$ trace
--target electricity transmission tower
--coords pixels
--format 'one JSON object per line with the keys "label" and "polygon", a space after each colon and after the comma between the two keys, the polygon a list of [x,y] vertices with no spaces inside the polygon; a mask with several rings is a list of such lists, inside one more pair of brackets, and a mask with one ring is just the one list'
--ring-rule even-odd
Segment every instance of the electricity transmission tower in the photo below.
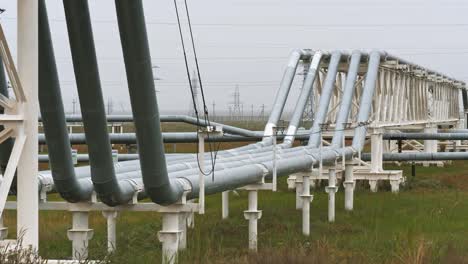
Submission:
{"label": "electricity transmission tower", "polygon": [[188,110],[189,108],[188,115],[191,116],[196,116],[195,109],[200,110],[199,106],[200,106],[199,100],[198,89],[199,89],[198,86],[199,83],[198,78],[197,79],[195,72],[192,76],[191,81],[192,90],[193,98],[189,105]]}
{"label": "electricity transmission tower", "polygon": [[235,119],[238,120],[242,119],[243,111],[242,107],[243,109],[242,103],[240,100],[240,92],[239,87],[237,84],[234,93],[232,94],[233,100],[230,104],[230,115],[231,119]]}

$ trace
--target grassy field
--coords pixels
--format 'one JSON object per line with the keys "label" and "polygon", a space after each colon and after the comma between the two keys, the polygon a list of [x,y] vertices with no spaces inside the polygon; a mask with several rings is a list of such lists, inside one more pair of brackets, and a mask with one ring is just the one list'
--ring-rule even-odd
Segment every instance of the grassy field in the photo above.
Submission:
{"label": "grassy field", "polygon": [[[195,228],[188,233],[188,249],[180,255],[181,263],[446,263],[468,263],[468,163],[458,162],[447,168],[418,168],[416,178],[410,178],[404,189],[398,194],[392,194],[383,185],[379,193],[370,193],[365,186],[358,186],[355,198],[355,211],[346,213],[343,208],[343,192],[338,192],[336,223],[331,224],[327,222],[327,197],[322,188],[315,190],[311,211],[311,236],[307,238],[301,235],[301,212],[294,209],[295,199],[294,193],[287,190],[285,180],[281,180],[281,185],[277,193],[263,192],[259,193],[259,207],[263,212],[263,216],[259,223],[259,251],[256,255],[247,251],[248,224],[241,213],[247,208],[247,193],[241,191],[238,196],[231,194],[230,220],[221,220],[220,195],[209,196],[207,200],[207,213],[203,216],[197,216]],[[160,216],[155,213],[124,213],[119,217],[118,228],[118,249],[116,254],[108,257],[115,263],[158,263],[161,258],[160,245],[156,234],[161,227]],[[71,245],[66,236],[66,231],[71,225],[71,214],[64,212],[41,212],[40,254],[48,258],[67,258],[71,251]],[[106,240],[106,230],[104,218],[98,213],[94,213],[90,219],[90,225],[95,231],[94,237],[90,243],[90,258],[101,258],[105,256]],[[10,227],[10,233],[14,234],[15,212],[10,211],[5,214],[5,224]],[[403,167],[408,176],[409,168]]]}
{"label": "grassy field", "polygon": [[[188,231],[188,249],[180,254],[180,263],[379,263],[468,263],[468,162],[455,162],[445,168],[429,168],[417,167],[417,177],[410,177],[410,167],[386,166],[390,169],[403,169],[409,181],[398,194],[389,193],[389,186],[383,185],[378,193],[370,193],[367,184],[358,184],[355,196],[355,209],[352,213],[344,211],[342,186],[337,195],[336,223],[327,223],[327,197],[322,186],[313,191],[314,197],[311,208],[311,236],[306,238],[301,233],[301,212],[295,209],[295,194],[286,188],[286,178],[280,178],[278,192],[259,192],[259,209],[263,211],[263,216],[259,221],[259,252],[255,253],[248,252],[248,223],[242,215],[247,206],[247,193],[242,191],[237,195],[230,193],[230,219],[221,221],[221,196],[217,195],[207,197],[207,211],[205,216],[196,216],[195,228]],[[108,258],[112,263],[159,263],[161,259],[161,246],[156,235],[161,228],[161,216],[156,213],[137,213],[123,212],[118,219],[117,253],[106,257],[106,227],[104,217],[99,213],[92,213],[89,227],[94,229],[94,236],[90,243],[90,259]],[[40,212],[40,254],[47,258],[68,258],[71,254],[71,243],[65,234],[71,226],[71,215],[67,212]],[[16,231],[16,211],[6,211],[4,220],[12,239]],[[193,127],[180,125],[163,127],[164,131],[193,131]],[[194,144],[177,145],[177,152],[195,151]],[[234,147],[240,144],[222,143],[221,149]],[[262,124],[248,127],[260,131]],[[168,144],[166,148],[169,152],[172,146]]]}

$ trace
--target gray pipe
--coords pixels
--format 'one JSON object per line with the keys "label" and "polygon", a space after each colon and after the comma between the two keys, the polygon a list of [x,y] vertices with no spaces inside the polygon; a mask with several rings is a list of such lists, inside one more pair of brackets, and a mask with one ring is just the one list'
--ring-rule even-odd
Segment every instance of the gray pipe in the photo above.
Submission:
{"label": "gray pipe", "polygon": [[[304,50],[294,50],[291,54],[287,67],[280,85],[280,88],[278,89],[269,119],[265,128],[264,135],[265,137],[269,137],[273,135],[273,127],[276,127],[277,123],[282,115],[285,104],[292,84],[295,77],[296,71],[300,60],[304,53]],[[266,141],[270,138],[265,138]]]}
{"label": "gray pipe", "polygon": [[[416,153],[383,153],[383,161],[433,161],[454,160],[468,160],[468,152],[447,152],[429,153],[420,152]],[[361,158],[365,161],[371,161],[371,153],[363,153]]]}
{"label": "gray pipe", "polygon": [[328,72],[323,86],[318,109],[316,115],[313,125],[310,131],[310,139],[308,145],[315,148],[319,147],[321,138],[320,134],[321,128],[320,126],[325,122],[328,111],[330,101],[335,85],[336,78],[341,57],[341,51],[334,51],[332,54],[328,69]]}
{"label": "gray pipe", "polygon": [[337,115],[335,128],[335,132],[332,141],[332,146],[342,147],[343,138],[345,126],[348,120],[350,110],[351,110],[352,101],[359,69],[361,58],[361,51],[354,51],[352,54],[344,90],[339,111]]}
{"label": "gray pipe", "polygon": [[132,199],[134,194],[137,189],[132,183],[126,181],[118,182],[115,175],[110,142],[108,135],[104,103],[101,86],[93,37],[90,15],[87,1],[63,0],[64,5],[71,50],[83,121],[84,128],[87,140],[90,158],[91,174],[95,190],[98,196],[102,202],[110,206],[114,206],[128,203]]}
{"label": "gray pipe", "polygon": [[358,127],[355,129],[355,133],[352,145],[353,149],[358,152],[362,151],[364,146],[367,129],[366,124],[369,120],[372,105],[373,97],[376,85],[380,63],[381,55],[380,51],[373,51],[370,55],[367,74],[366,73],[365,85],[363,89],[357,120]]}
{"label": "gray pipe", "polygon": [[408,140],[412,139],[417,140],[468,140],[468,133],[386,133],[384,134],[383,135],[383,139],[388,140]]}
{"label": "gray pipe", "polygon": [[[198,136],[196,132],[166,132],[162,134],[163,136],[164,143],[198,143]],[[225,135],[212,135],[209,139],[205,139],[206,142],[249,142],[261,140],[264,137],[258,136],[253,137],[233,135],[223,134]],[[112,144],[136,144],[137,140],[135,133],[121,133],[119,134],[109,134],[109,138]],[[86,138],[85,134],[81,133],[75,133],[69,135],[70,144],[86,144]],[[39,144],[46,144],[46,138],[44,134],[39,134],[38,141]],[[305,140],[305,135],[302,135],[298,137]],[[281,139],[285,136],[280,135],[277,139]]]}
{"label": "gray pipe", "polygon": [[134,116],[143,180],[146,192],[153,202],[163,205],[168,205],[176,202],[184,195],[184,187],[180,181],[176,181],[168,177],[164,152],[164,148],[160,125],[158,105],[157,104],[150,54],[143,8],[141,0],[116,0],[115,2],[127,77],[133,115]]}
{"label": "gray pipe", "polygon": [[295,110],[289,124],[287,131],[287,135],[282,144],[286,147],[290,147],[294,144],[295,136],[296,132],[302,118],[302,115],[304,111],[308,101],[310,100],[310,95],[313,89],[314,83],[318,72],[320,68],[320,65],[323,55],[322,51],[317,51],[314,55],[309,69],[300,95],[298,100],[296,104]]}
{"label": "gray pipe", "polygon": [[60,194],[62,198],[69,202],[78,202],[90,200],[93,189],[92,183],[88,180],[78,181],[75,175],[72,158],[62,99],[59,83],[52,41],[50,31],[46,7],[45,0],[39,0],[39,101],[41,114],[43,118],[43,126],[45,134],[48,139],[47,143],[49,152],[50,166],[52,169],[52,175],[56,191]]}

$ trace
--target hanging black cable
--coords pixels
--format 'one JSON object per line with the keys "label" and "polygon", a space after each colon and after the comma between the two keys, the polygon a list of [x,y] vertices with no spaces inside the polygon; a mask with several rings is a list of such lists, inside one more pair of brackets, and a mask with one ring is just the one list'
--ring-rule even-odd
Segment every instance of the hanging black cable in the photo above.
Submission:
{"label": "hanging black cable", "polygon": [[[208,107],[207,107],[204,93],[203,84],[201,77],[200,69],[195,44],[190,16],[188,5],[186,0],[184,0],[184,4],[185,6],[188,23],[191,40],[192,48],[194,53],[194,57],[200,88],[202,99],[204,114],[205,124],[206,122],[208,126],[211,126],[209,118]],[[212,174],[212,180],[214,180],[214,169],[216,161],[217,153],[219,149],[219,145],[218,143],[218,148],[215,153],[213,158],[213,148],[212,144],[213,144],[209,139],[209,134],[208,132],[207,137],[207,138],[209,142],[208,147],[209,145],[209,150],[211,158],[213,176]]]}
{"label": "hanging black cable", "polygon": [[[185,43],[183,36],[179,13],[178,9],[177,0],[174,0],[174,2],[176,13],[179,31],[182,46],[183,50],[184,58],[188,80],[195,112],[197,121],[199,125],[199,118],[197,106],[192,84],[191,79],[187,56],[186,52]],[[195,59],[196,63],[197,74],[199,78],[199,80],[203,102],[204,110],[204,115],[205,125],[211,126],[209,121],[208,112],[205,100],[204,95],[198,63],[198,58],[196,57],[196,53],[195,48],[190,21],[189,21],[191,37],[192,39],[192,46],[194,50]],[[211,174],[213,175],[212,178],[214,181],[214,176],[215,160],[217,156],[217,153],[219,149],[220,143],[218,144],[218,148],[213,158],[213,149],[210,141],[209,143],[209,149],[211,160],[212,165],[211,171],[207,173],[201,170],[200,162],[197,154],[197,161],[200,172],[204,175],[207,176]],[[185,7],[187,11],[188,16],[188,7],[185,1]],[[199,131],[202,126],[197,125]],[[209,142],[209,134],[207,134],[208,140]],[[199,146],[197,141],[197,150]]]}

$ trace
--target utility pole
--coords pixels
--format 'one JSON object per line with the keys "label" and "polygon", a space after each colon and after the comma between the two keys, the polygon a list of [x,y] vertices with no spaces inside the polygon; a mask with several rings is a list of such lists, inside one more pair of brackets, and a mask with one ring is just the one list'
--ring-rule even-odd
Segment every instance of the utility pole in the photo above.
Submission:
{"label": "utility pole", "polygon": [[108,98],[107,107],[107,115],[110,115],[112,113],[113,109],[112,110],[113,106],[113,103],[111,98]]}
{"label": "utility pole", "polygon": [[260,117],[263,122],[265,119],[265,104],[262,104],[261,107]]}
{"label": "utility pole", "polygon": [[215,101],[213,101],[212,106],[212,117],[215,118],[216,117],[215,106],[216,106]]}

